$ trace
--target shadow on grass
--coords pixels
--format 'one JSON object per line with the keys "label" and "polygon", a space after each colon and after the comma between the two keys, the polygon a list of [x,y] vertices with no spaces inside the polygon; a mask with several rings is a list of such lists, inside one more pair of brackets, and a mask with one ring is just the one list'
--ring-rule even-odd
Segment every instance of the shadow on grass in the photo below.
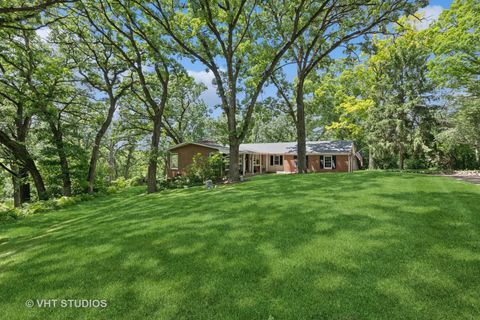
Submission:
{"label": "shadow on grass", "polygon": [[[480,243],[478,211],[480,194],[476,189],[438,177],[370,172],[350,174],[320,174],[255,177],[245,183],[225,186],[209,191],[199,188],[168,191],[146,196],[139,188],[109,197],[79,204],[72,208],[2,226],[0,246],[0,290],[2,298],[0,305],[11,318],[74,318],[243,319],[320,319],[405,319],[474,318],[479,315],[480,269]],[[23,305],[24,300],[37,298],[107,299],[110,305],[104,309],[27,309]]]}

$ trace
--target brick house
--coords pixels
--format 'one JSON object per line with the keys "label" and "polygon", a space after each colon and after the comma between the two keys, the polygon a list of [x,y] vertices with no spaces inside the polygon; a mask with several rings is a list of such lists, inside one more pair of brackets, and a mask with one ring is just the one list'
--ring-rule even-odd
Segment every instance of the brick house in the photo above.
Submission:
{"label": "brick house", "polygon": [[[267,143],[241,144],[239,162],[240,174],[245,175],[249,175],[267,173],[293,173],[297,172],[297,142],[287,142],[285,143]],[[357,160],[353,141],[340,140],[338,141],[315,141],[307,142],[307,167],[309,172],[350,172],[358,169]],[[219,152],[223,154],[227,157],[229,152],[228,146],[206,141],[199,142],[188,142],[179,144],[174,146],[169,149],[170,156],[167,166],[167,173],[168,177],[185,174],[186,169],[192,162],[193,156],[199,153],[205,156],[209,156],[212,152]]]}

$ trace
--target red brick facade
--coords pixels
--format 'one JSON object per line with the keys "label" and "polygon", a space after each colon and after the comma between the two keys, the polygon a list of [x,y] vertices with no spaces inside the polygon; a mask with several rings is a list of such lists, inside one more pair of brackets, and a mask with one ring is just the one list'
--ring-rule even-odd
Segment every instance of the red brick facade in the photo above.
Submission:
{"label": "red brick facade", "polygon": [[[218,152],[216,148],[190,143],[192,144],[186,144],[170,149],[170,154],[168,158],[167,176],[172,177],[185,174],[187,168],[192,162],[193,156],[199,153],[206,156],[213,152]],[[329,169],[321,168],[321,155],[308,155],[308,172],[349,172],[349,155],[342,154],[344,155],[335,155],[335,168]],[[270,155],[263,154],[261,157],[261,162],[262,172],[277,172],[294,173],[297,171],[296,166],[296,160],[294,155],[283,155],[283,166],[272,166],[266,161],[270,161]],[[171,169],[171,154],[178,154],[178,169]],[[252,168],[247,165],[246,168],[246,174],[252,174]],[[255,174],[260,172],[260,167],[255,167],[253,170]],[[352,170],[356,169],[355,163],[352,163]],[[352,155],[352,162],[356,161],[354,156]],[[241,166],[239,170],[243,170]]]}
{"label": "red brick facade", "polygon": [[[199,153],[207,157],[211,152],[218,152],[218,150],[204,146],[193,144],[186,144],[188,145],[179,146],[178,148],[174,148],[170,150],[170,154],[168,158],[168,162],[167,175],[169,177],[174,177],[179,174],[183,175],[188,167],[192,162],[193,156]],[[171,154],[178,154],[178,169],[171,169],[171,165],[170,162],[171,158]]]}
{"label": "red brick facade", "polygon": [[[320,160],[320,155],[308,155],[308,172],[349,172],[349,155],[336,155],[336,164],[335,169],[321,169]],[[284,171],[290,173],[296,172],[295,157],[294,155],[284,155]]]}

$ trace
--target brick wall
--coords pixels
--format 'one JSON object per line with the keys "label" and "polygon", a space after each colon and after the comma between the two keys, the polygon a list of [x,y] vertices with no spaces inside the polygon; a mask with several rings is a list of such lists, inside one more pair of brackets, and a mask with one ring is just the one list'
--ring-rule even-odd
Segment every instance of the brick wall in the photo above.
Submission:
{"label": "brick wall", "polygon": [[185,174],[186,169],[192,162],[194,155],[199,153],[207,157],[211,152],[217,152],[218,150],[211,148],[203,146],[193,144],[189,144],[171,150],[170,153],[178,153],[178,170],[170,169],[170,155],[168,158],[168,162],[167,177],[173,177],[179,174]]}

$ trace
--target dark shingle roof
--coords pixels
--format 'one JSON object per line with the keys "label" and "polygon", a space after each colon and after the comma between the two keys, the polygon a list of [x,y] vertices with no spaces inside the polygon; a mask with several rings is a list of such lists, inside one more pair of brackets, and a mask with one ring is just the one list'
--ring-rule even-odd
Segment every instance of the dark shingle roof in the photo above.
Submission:
{"label": "dark shingle roof", "polygon": [[[306,144],[307,154],[342,154],[351,153],[353,149],[353,141],[339,140],[337,141],[308,141]],[[266,143],[244,144],[240,144],[240,151],[247,153],[257,153],[280,154],[297,154],[297,142],[284,142],[280,143]]]}
{"label": "dark shingle roof", "polygon": [[[290,154],[294,155],[297,154],[297,142],[281,142],[279,143],[265,143],[243,144],[240,145],[240,153],[246,153],[271,154]],[[308,141],[306,144],[307,150],[307,154],[350,154],[353,150],[353,141],[345,140],[338,140],[336,141]],[[197,142],[193,144],[201,145],[219,150],[221,152],[227,154],[229,151],[229,147],[216,143],[208,141],[209,142]],[[175,146],[169,149],[174,149],[189,143],[184,143]]]}

